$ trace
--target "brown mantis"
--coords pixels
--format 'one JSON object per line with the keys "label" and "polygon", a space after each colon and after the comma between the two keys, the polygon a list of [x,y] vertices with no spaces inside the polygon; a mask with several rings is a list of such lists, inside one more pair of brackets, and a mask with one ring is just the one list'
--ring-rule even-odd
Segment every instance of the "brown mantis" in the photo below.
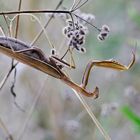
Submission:
{"label": "brown mantis", "polygon": [[[130,69],[134,63],[135,61],[135,55],[136,54],[132,53],[133,57],[129,65],[128,66],[121,64],[116,61],[112,60],[105,60],[101,61],[97,60],[90,61],[87,65],[84,73],[83,76],[81,85],[79,85],[73,82],[63,71],[63,67],[68,65],[70,64],[68,64],[62,60],[54,56],[46,57],[45,56],[41,49],[40,49],[36,47],[32,47],[17,39],[12,38],[8,37],[0,37],[0,52],[21,62],[25,64],[35,68],[55,78],[59,79],[63,82],[68,85],[79,93],[80,93],[88,97],[92,97],[97,98],[99,95],[99,88],[97,87],[96,86],[93,92],[89,92],[86,88],[92,67],[96,66],[99,67],[111,68],[117,70],[121,71]],[[59,62],[60,60],[60,64]]]}
{"label": "brown mantis", "polygon": [[[118,70],[127,70],[130,68],[131,68],[135,61],[135,55],[134,53],[132,54],[133,56],[132,60],[128,66],[123,65],[117,62],[118,61],[109,60],[105,60],[101,61],[97,60],[91,61],[87,64],[82,80],[82,83],[79,85],[73,82],[65,73],[63,69],[63,67],[67,66],[70,67],[74,68],[66,62],[65,62],[62,57],[61,59],[55,56],[46,57],[42,51],[42,50],[38,48],[27,44],[17,39],[8,37],[0,37],[0,51],[8,56],[13,58],[21,62],[37,69],[51,76],[60,80],[78,92],[88,97],[90,97],[97,98],[99,95],[99,89],[100,88],[96,87],[93,92],[89,92],[86,88],[88,83],[88,81],[92,67],[96,66],[101,67],[112,68]],[[29,13],[29,11],[19,11],[17,12],[5,12],[6,15],[7,14],[19,14],[23,12],[24,13]],[[39,13],[45,12],[50,12],[47,10],[48,11],[31,11],[31,13],[35,13],[41,12]],[[69,11],[59,11],[60,13],[71,14]],[[53,12],[51,11],[50,11],[51,14]],[[4,13],[0,13],[1,14],[3,15]],[[58,11],[55,12],[58,13]]]}
{"label": "brown mantis", "polygon": [[[83,76],[81,85],[78,85],[71,80],[63,71],[63,67],[68,66],[72,68],[75,68],[75,66],[72,66],[63,60],[63,56],[61,59],[55,56],[46,57],[42,51],[42,50],[36,47],[27,44],[17,39],[12,38],[8,37],[0,37],[0,52],[1,52],[23,63],[33,67],[54,77],[61,80],[62,81],[78,92],[86,96],[91,97],[97,98],[99,93],[99,89],[100,88],[96,87],[93,92],[91,92],[87,91],[86,87],[88,83],[90,72],[93,66],[103,67],[110,68],[118,70],[127,70],[132,67],[135,61],[135,55],[133,52],[133,56],[132,60],[128,66],[121,64],[116,61],[112,60],[106,60],[100,61],[98,60],[90,61],[87,65],[84,73]],[[54,11],[50,10],[45,10],[21,11],[5,12],[1,12],[0,15],[14,14],[29,13],[58,13],[69,14],[73,22],[73,19],[72,14],[81,19],[85,21],[85,20],[81,18],[73,12],[85,4],[88,0],[86,0],[82,3],[81,4],[81,0],[76,4],[74,3],[71,9],[72,10],[58,10]],[[102,29],[100,29],[95,26],[91,24],[94,28],[96,28],[100,33]],[[88,21],[86,21],[89,25]],[[74,27],[74,22],[73,25]]]}

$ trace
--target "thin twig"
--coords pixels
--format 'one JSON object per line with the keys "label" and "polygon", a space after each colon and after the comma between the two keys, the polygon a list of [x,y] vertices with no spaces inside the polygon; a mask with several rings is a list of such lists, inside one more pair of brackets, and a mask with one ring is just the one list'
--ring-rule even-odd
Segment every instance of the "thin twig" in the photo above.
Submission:
{"label": "thin twig", "polygon": [[4,123],[0,117],[0,126],[5,134],[6,135],[6,139],[9,140],[13,140],[13,137],[12,136],[9,132],[9,131]]}
{"label": "thin twig", "polygon": [[94,122],[98,129],[101,133],[105,139],[106,140],[111,140],[110,136],[109,136],[105,130],[103,128],[97,119],[88,105],[82,96],[79,94],[73,89],[74,92],[84,107],[91,118],[93,122]]}
{"label": "thin twig", "polygon": [[[41,30],[40,31],[36,36],[30,45],[33,46],[37,41],[39,39],[43,32],[43,29]],[[46,30],[46,28],[52,19],[53,19],[54,15],[55,14],[52,14],[48,21],[46,23],[44,27]],[[60,0],[60,1],[56,7],[55,10],[56,10],[62,5],[63,1],[64,0]]]}
{"label": "thin twig", "polygon": [[76,4],[76,0],[74,0],[72,5],[70,9],[70,10],[74,9],[74,8]]}
{"label": "thin twig", "polygon": [[68,52],[70,48],[68,48],[65,52],[61,58],[61,60],[65,57]]}
{"label": "thin twig", "polygon": [[[47,32],[41,22],[38,17],[33,14],[25,13],[21,13],[23,14],[16,14],[12,19],[10,23],[11,26],[12,24],[12,22],[16,19],[18,15],[25,16],[30,16],[34,18],[36,22],[37,21],[38,22],[45,35],[46,38],[49,44],[49,46],[53,48],[53,45],[50,40],[47,34]],[[31,46],[31,45],[30,44],[30,46]]]}
{"label": "thin twig", "polygon": [[43,94],[44,93],[46,92],[43,92],[43,90],[45,87],[46,86],[47,78],[46,79],[46,80],[42,85],[38,93],[37,92],[37,96],[35,96],[34,100],[30,108],[26,118],[23,124],[22,123],[22,128],[18,129],[20,130],[17,137],[17,140],[21,140],[22,139],[24,134],[27,129],[29,121],[30,121],[31,117],[36,105],[37,105],[38,102],[40,98]]}
{"label": "thin twig", "polygon": [[0,15],[10,15],[17,14],[28,13],[32,14],[35,13],[33,14],[46,13],[55,13],[60,14],[58,13],[70,14],[71,12],[72,11],[64,10],[66,11],[62,10],[25,10],[21,11],[10,11],[0,12]]}
{"label": "thin twig", "polygon": [[71,10],[72,11],[76,11],[73,9],[77,9],[75,8],[80,4],[82,0],[79,0],[76,4],[76,0],[75,3],[75,4]]}
{"label": "thin twig", "polygon": [[[9,26],[6,18],[4,14],[3,17],[5,21],[9,34],[9,36],[11,36],[10,27]],[[5,34],[5,36],[6,36],[6,35]]]}
{"label": "thin twig", "polygon": [[[88,2],[88,0],[84,1],[81,5],[80,3],[83,1],[81,0],[79,0],[79,1],[75,7],[74,10],[73,8],[71,12],[73,12],[80,8]],[[79,6],[79,4],[80,4],[80,5]]]}
{"label": "thin twig", "polygon": [[3,79],[1,83],[0,84],[0,91],[2,89],[10,75],[13,70],[14,70],[18,63],[17,63],[13,65],[10,69],[6,75]]}
{"label": "thin twig", "polygon": [[[18,34],[19,24],[19,20],[20,16],[18,15],[16,23],[16,27],[15,38],[17,38]],[[22,0],[19,1],[18,11],[20,11],[21,7]]]}

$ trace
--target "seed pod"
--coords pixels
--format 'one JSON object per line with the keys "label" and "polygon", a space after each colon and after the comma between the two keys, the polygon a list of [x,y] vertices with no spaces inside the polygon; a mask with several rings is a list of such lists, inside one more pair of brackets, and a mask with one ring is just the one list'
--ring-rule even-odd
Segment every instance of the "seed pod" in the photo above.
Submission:
{"label": "seed pod", "polygon": [[100,33],[97,37],[98,40],[101,41],[105,40],[105,36],[104,38]]}
{"label": "seed pod", "polygon": [[103,31],[109,32],[110,30],[108,26],[107,25],[103,25],[102,28]]}

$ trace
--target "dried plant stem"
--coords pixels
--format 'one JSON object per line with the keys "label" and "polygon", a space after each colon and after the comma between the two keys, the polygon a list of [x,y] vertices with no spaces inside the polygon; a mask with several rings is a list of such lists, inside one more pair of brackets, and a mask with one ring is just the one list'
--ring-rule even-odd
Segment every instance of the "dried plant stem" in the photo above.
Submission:
{"label": "dried plant stem", "polygon": [[72,12],[68,10],[24,10],[22,11],[12,11],[0,12],[0,15],[7,15],[20,14],[25,13],[32,14],[35,13],[33,14],[46,13],[54,13],[55,15],[55,13],[59,14],[60,13],[69,14]]}
{"label": "dried plant stem", "polygon": [[[17,38],[18,34],[19,22],[19,15],[18,15],[16,23],[16,29],[15,34],[15,38]],[[19,1],[18,11],[20,11],[21,7],[22,0]]]}
{"label": "dried plant stem", "polygon": [[74,9],[76,2],[76,0],[74,0],[72,5],[70,9],[70,10]]}
{"label": "dried plant stem", "polygon": [[18,133],[17,140],[21,140],[22,139],[24,134],[27,129],[29,121],[30,121],[31,117],[36,105],[37,105],[38,102],[40,98],[43,94],[44,93],[46,92],[43,92],[44,87],[45,88],[47,80],[47,77],[45,81],[46,82],[44,82],[39,90],[39,91],[35,97],[33,102],[30,108],[26,118],[23,124],[22,125],[22,129],[20,126],[19,130],[20,130]]}
{"label": "dried plant stem", "polygon": [[3,29],[0,25],[0,32],[1,32],[4,37],[5,35],[5,34]]}
{"label": "dried plant stem", "polygon": [[9,132],[3,121],[2,121],[0,117],[0,127],[1,127],[3,131],[6,136],[6,139],[9,140],[13,140],[13,138],[11,134]]}
{"label": "dried plant stem", "polygon": [[15,68],[18,63],[17,63],[13,65],[12,66],[8,72],[3,79],[0,84],[0,90],[1,90],[9,77],[11,73]]}
{"label": "dried plant stem", "polygon": [[105,139],[106,140],[111,140],[110,136],[109,136],[105,130],[103,128],[95,116],[86,102],[83,97],[79,94],[73,89],[74,92],[80,101],[81,103],[84,107],[87,112],[91,118],[93,122],[94,122],[98,129],[101,133]]}
{"label": "dried plant stem", "polygon": [[10,23],[11,27],[13,22],[19,15],[24,16],[22,15],[26,16],[30,16],[34,18],[39,24],[44,33],[47,40],[49,44],[49,46],[53,47],[53,46],[50,40],[44,27],[41,22],[37,17],[38,16],[32,15],[34,14],[23,13],[22,14],[18,14],[12,18],[11,22]]}
{"label": "dried plant stem", "polygon": [[[39,32],[31,43],[31,46],[35,44],[38,39],[39,39],[43,32],[43,28],[42,30],[39,31],[41,32]],[[53,19],[54,15],[55,14],[52,14],[48,21],[46,23],[44,27],[46,30],[46,28],[52,19]],[[60,1],[56,7],[55,10],[57,10],[62,4],[64,0],[60,0]]]}
{"label": "dried plant stem", "polygon": [[71,12],[75,11],[80,8],[88,2],[88,0],[85,0],[83,3],[82,0],[79,0],[76,5],[75,5],[71,11]]}

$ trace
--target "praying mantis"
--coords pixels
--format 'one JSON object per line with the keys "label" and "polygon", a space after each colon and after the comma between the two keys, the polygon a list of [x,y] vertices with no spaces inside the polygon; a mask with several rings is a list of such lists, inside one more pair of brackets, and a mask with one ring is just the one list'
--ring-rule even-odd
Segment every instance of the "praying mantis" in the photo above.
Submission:
{"label": "praying mantis", "polygon": [[32,47],[29,45],[17,39],[12,38],[8,37],[0,37],[0,52],[1,52],[6,55],[17,60],[18,61],[37,69],[55,78],[60,80],[70,87],[75,90],[79,93],[84,95],[88,97],[92,97],[96,99],[99,95],[99,88],[97,87],[91,92],[86,89],[88,82],[88,81],[92,67],[96,66],[98,67],[102,67],[109,68],[117,70],[122,71],[130,69],[133,65],[135,61],[135,55],[136,54],[132,53],[132,59],[128,66],[122,64],[114,60],[101,60],[103,61],[98,60],[94,60],[89,62],[86,67],[83,76],[82,81],[83,82],[79,85],[74,82],[67,76],[63,70],[63,67],[69,65],[69,64],[58,58],[53,56],[47,57],[44,54],[41,49],[33,46]]}
{"label": "praying mantis", "polygon": [[[10,37],[4,37],[0,36],[0,52],[4,53],[6,55],[34,68],[35,68],[55,78],[60,80],[78,92],[88,97],[98,98],[99,94],[99,88],[97,87],[91,92],[87,90],[87,86],[91,70],[93,66],[109,68],[117,70],[122,71],[130,69],[133,65],[135,61],[135,55],[136,54],[132,53],[132,59],[128,66],[122,64],[114,60],[94,60],[89,62],[86,67],[83,75],[81,84],[79,85],[72,81],[70,77],[69,78],[65,72],[64,73],[63,67],[67,66],[71,68],[75,68],[75,66],[72,66],[63,60],[63,56],[62,58],[58,58],[58,57],[53,55],[48,57],[46,57],[42,50],[40,48],[29,45],[25,43],[20,40]],[[67,11],[62,10],[58,10],[54,11],[50,10],[44,10],[22,11],[0,12],[0,15],[14,14],[29,13],[57,13],[69,14],[73,22],[73,19],[72,14],[78,18],[79,18],[85,21],[85,20],[80,17],[73,12],[78,9],[84,5],[88,0],[86,0],[82,4],[80,0],[76,5],[74,1],[74,3],[71,9],[72,10],[65,10]],[[105,28],[107,31],[102,33],[102,30],[91,24],[87,21],[86,22],[91,25],[98,30],[101,34],[100,38],[104,40],[109,30]],[[71,25],[74,26],[74,23]],[[59,2],[62,3],[62,1]]]}
{"label": "praying mantis", "polygon": [[[95,100],[99,95],[99,89],[97,85],[93,91],[89,91],[87,88],[88,82],[89,84],[89,79],[91,70],[96,66],[99,67],[111,68],[117,70],[122,71],[130,69],[133,65],[135,61],[135,55],[136,54],[132,53],[132,58],[131,62],[127,65],[124,65],[114,60],[93,60],[88,63],[86,67],[83,75],[81,84],[79,85],[74,82],[65,72],[63,68],[64,67],[69,67],[74,69],[75,67],[63,60],[63,58],[57,58],[59,57],[53,55],[51,56],[46,56],[43,51],[39,48],[28,44],[18,39],[15,38],[17,37],[12,37],[0,36],[0,52],[10,57],[15,59],[20,62],[39,70],[61,81],[73,89],[78,93],[86,96],[87,97],[93,97]],[[0,13],[0,15],[14,14],[29,13],[42,13],[49,12],[48,10],[40,11],[42,10],[37,10],[33,11],[25,11],[5,12]],[[61,10],[63,11],[53,11],[53,14],[54,13],[60,13],[58,12],[72,15],[72,11],[65,11]],[[79,9],[75,7],[74,9]],[[50,11],[50,13],[52,13],[52,11]],[[76,6],[79,7],[81,6]]]}

